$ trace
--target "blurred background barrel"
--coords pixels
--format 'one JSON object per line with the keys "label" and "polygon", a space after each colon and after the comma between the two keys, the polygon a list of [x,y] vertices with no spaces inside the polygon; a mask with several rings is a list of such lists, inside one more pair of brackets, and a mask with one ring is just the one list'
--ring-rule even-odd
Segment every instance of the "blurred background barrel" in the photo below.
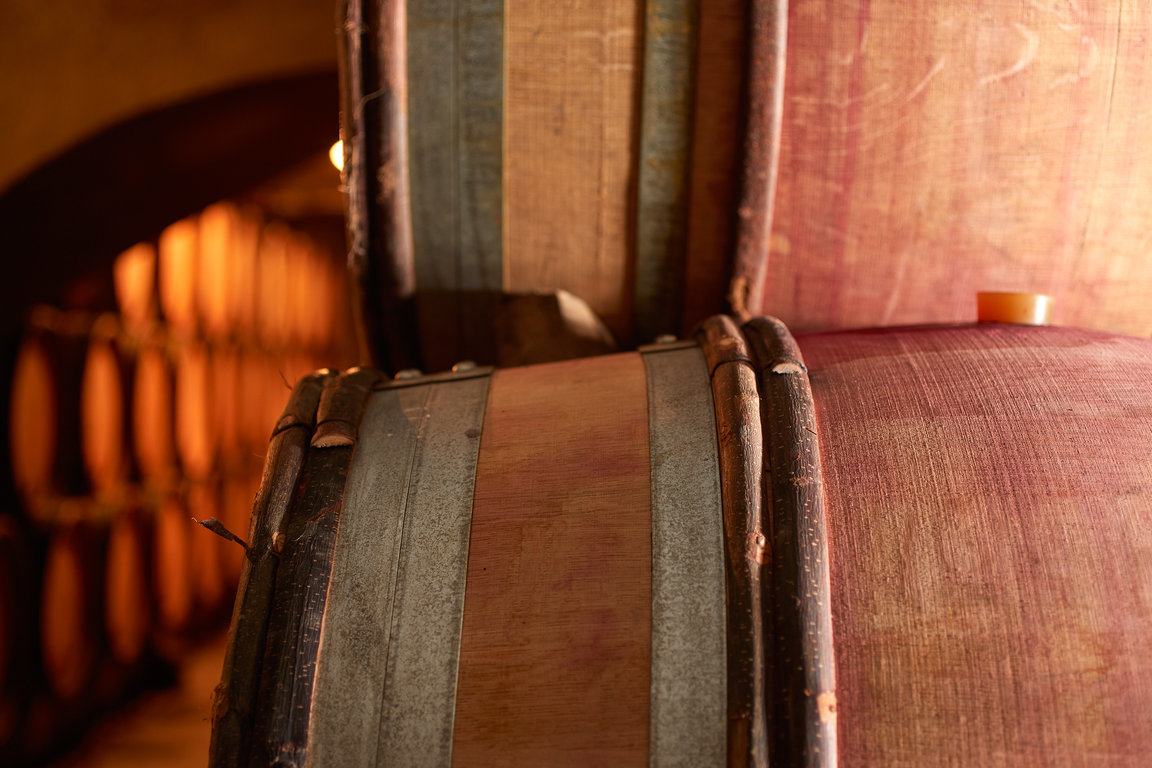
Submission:
{"label": "blurred background barrel", "polygon": [[139,476],[143,482],[162,485],[170,481],[176,467],[175,426],[175,376],[168,349],[161,334],[156,333],[138,346],[132,397],[132,424],[134,456]]}
{"label": "blurred background barrel", "polygon": [[45,673],[51,692],[64,701],[80,697],[92,683],[101,650],[103,598],[101,575],[105,545],[99,529],[89,521],[81,519],[62,524],[53,529],[44,566],[40,612],[41,652]]}
{"label": "blurred background barrel", "polygon": [[108,534],[103,585],[104,591],[104,625],[110,654],[120,664],[131,667],[141,661],[148,647],[154,613],[149,586],[151,581],[149,571],[149,525],[137,507],[122,510],[110,521]]}
{"label": "blurred background barrel", "polygon": [[341,296],[341,266],[312,239],[245,206],[225,201],[164,228],[158,238],[127,248],[108,267],[117,310],[103,312],[44,306],[33,308],[6,358],[11,499],[0,517],[0,760],[35,761],[76,737],[90,715],[170,676],[199,642],[223,629],[245,550],[195,524],[213,517],[244,539],[268,439],[290,391],[285,383],[347,355],[353,342]]}
{"label": "blurred background barrel", "polygon": [[9,408],[9,451],[14,485],[28,504],[49,493],[82,493],[89,487],[84,473],[80,442],[81,398],[79,388],[82,380],[87,349],[87,318],[71,317],[45,309],[36,312],[17,351],[13,369]]}

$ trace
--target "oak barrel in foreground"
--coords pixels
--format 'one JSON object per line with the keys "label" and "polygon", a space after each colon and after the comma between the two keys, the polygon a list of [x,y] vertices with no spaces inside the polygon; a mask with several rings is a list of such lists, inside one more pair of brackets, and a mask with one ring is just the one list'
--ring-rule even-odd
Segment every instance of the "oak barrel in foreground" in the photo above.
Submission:
{"label": "oak barrel in foreground", "polygon": [[655,345],[637,353],[496,371],[465,366],[451,373],[388,382],[366,369],[302,379],[272,438],[214,714],[212,765],[770,765],[1079,764],[1090,758],[1137,766],[1152,756],[1152,735],[1141,725],[1152,708],[1152,572],[1152,341],[1079,330],[989,325],[827,333],[793,338],[778,321],[712,318],[692,342]]}

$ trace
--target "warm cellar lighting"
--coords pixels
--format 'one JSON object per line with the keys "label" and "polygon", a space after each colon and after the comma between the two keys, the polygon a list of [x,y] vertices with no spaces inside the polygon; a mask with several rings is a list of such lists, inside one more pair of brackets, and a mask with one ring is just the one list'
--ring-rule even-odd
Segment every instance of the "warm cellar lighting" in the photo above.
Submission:
{"label": "warm cellar lighting", "polygon": [[329,151],[329,157],[331,162],[338,170],[343,171],[344,158],[342,141],[338,140],[331,147]]}

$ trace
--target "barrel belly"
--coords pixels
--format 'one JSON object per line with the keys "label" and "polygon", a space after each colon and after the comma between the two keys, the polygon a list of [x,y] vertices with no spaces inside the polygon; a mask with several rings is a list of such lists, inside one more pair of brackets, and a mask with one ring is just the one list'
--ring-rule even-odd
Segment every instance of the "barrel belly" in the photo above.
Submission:
{"label": "barrel belly", "polygon": [[785,766],[985,764],[1076,765],[1098,757],[1109,764],[1142,765],[1152,753],[1146,718],[1152,704],[1152,437],[1152,341],[1092,331],[990,324],[833,332],[793,337],[779,320],[712,318],[691,341],[651,345],[634,353],[501,370],[462,365],[450,373],[385,380],[371,370],[313,374],[301,382],[276,427],[254,516],[224,675],[215,703],[212,765],[532,765]]}
{"label": "barrel belly", "polygon": [[1058,328],[975,326],[816,334],[800,337],[816,403],[827,502],[841,763],[847,765],[995,764],[1070,765],[1092,758],[1124,765],[1143,764],[1152,752],[1152,736],[1145,725],[1152,703],[1152,590],[1152,397],[1152,347],[1147,340]]}
{"label": "barrel belly", "polygon": [[466,366],[453,373],[388,381],[367,370],[325,379],[311,427],[293,399],[272,441],[279,446],[295,431],[312,431],[305,454],[279,468],[281,449],[274,450],[257,505],[224,678],[217,693],[213,765],[263,765],[288,759],[303,765],[726,765],[731,754],[726,565],[716,421],[710,371],[696,343],[655,344],[638,353],[496,371]]}

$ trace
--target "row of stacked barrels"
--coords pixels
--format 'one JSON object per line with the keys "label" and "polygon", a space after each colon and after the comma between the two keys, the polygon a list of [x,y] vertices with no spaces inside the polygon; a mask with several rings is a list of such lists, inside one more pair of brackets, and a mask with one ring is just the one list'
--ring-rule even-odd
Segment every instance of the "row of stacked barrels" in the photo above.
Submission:
{"label": "row of stacked barrels", "polygon": [[244,553],[243,547],[195,524],[213,518],[244,540],[269,436],[295,379],[318,367],[347,364],[344,282],[338,261],[300,233],[227,202],[167,227],[156,240],[138,244],[118,256],[113,266],[117,311],[103,314],[39,306],[31,310],[9,362],[9,501],[0,513],[0,755],[24,760],[44,753],[114,698],[123,697],[172,664],[198,640],[220,629],[228,616]]}

